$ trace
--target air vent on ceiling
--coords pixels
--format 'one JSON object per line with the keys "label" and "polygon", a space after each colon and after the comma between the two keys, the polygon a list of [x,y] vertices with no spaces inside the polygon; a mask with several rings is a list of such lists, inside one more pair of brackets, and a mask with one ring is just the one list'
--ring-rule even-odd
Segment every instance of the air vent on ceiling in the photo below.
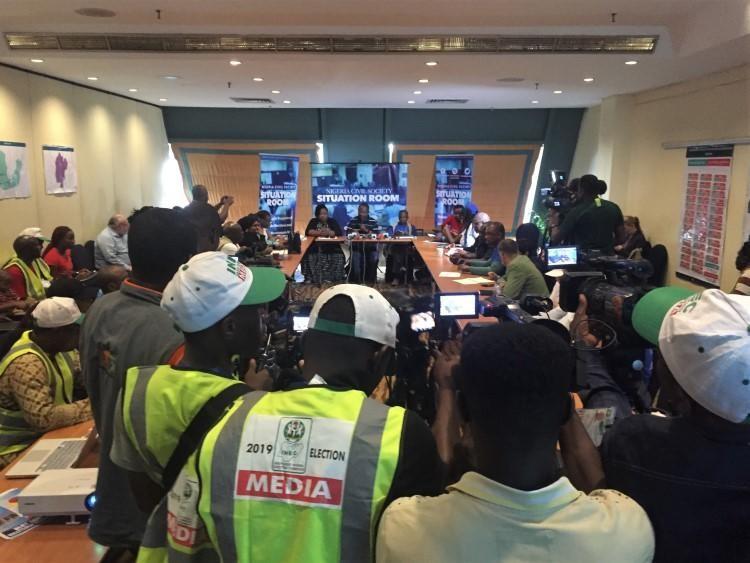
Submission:
{"label": "air vent on ceiling", "polygon": [[275,102],[268,98],[261,98],[239,97],[230,97],[231,100],[237,103],[248,104],[259,104],[263,105],[274,104]]}
{"label": "air vent on ceiling", "polygon": [[470,100],[466,99],[439,99],[431,99],[427,100],[426,104],[465,104]]}
{"label": "air vent on ceiling", "polygon": [[521,77],[502,77],[504,78],[499,78],[498,77],[497,82],[502,83],[519,83],[524,81],[525,79]]}
{"label": "air vent on ceiling", "polygon": [[527,54],[600,53],[654,53],[659,35],[635,36],[609,35],[600,36],[572,35],[542,36],[309,36],[285,36],[281,37],[225,35],[93,34],[68,34],[11,32],[4,34],[10,49],[41,49],[173,52],[219,52],[224,51],[279,52],[384,53],[404,54],[415,53],[518,53]]}

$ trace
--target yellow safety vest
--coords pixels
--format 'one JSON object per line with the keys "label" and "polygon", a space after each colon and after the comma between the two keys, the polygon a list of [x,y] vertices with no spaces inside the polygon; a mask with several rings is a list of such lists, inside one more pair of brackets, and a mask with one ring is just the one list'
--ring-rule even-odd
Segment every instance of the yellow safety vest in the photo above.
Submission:
{"label": "yellow safety vest", "polygon": [[26,293],[28,298],[29,297],[39,300],[46,298],[45,286],[44,282],[50,281],[52,277],[49,267],[41,258],[35,259],[30,267],[18,257],[12,257],[3,267],[4,270],[11,266],[17,266],[21,271],[24,277]]}
{"label": "yellow safety vest", "polygon": [[[46,368],[49,385],[54,391],[54,405],[73,403],[74,365],[74,353],[60,353],[51,358],[30,337],[31,331],[26,331],[15,343],[0,363],[0,379],[10,364],[19,357],[26,354],[33,354],[40,358]],[[21,410],[8,409],[0,407],[0,456],[21,451],[30,445],[40,434],[27,423]]]}
{"label": "yellow safety vest", "polygon": [[[139,552],[138,562],[273,561],[367,561],[372,558],[375,528],[392,483],[398,461],[405,411],[370,400],[360,391],[336,391],[319,385],[283,392],[251,392],[237,400],[208,434],[180,473],[178,480],[150,517]],[[169,452],[156,451],[162,424],[174,427],[172,401],[181,399],[190,402],[199,394],[206,399],[217,394],[217,389],[173,390],[166,384],[166,367],[138,369],[137,378],[130,369],[123,392],[123,417],[127,434],[137,449],[149,444],[143,455],[158,457],[164,468],[176,442],[171,436]],[[206,374],[181,371],[177,376],[205,382]],[[203,406],[187,408],[194,415]]]}

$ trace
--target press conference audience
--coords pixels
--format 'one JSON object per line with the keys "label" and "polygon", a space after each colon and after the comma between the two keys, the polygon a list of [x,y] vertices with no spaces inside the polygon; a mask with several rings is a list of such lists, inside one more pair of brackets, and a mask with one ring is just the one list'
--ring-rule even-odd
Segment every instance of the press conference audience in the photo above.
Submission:
{"label": "press conference audience", "polygon": [[735,284],[731,293],[750,296],[750,241],[744,243],[738,252],[735,263],[735,267],[741,273]]}
{"label": "press conference audience", "polygon": [[75,235],[72,229],[66,226],[58,226],[53,230],[50,241],[42,253],[42,257],[49,266],[53,277],[72,277],[73,273],[73,262],[71,256],[71,250],[75,244]]}
{"label": "press conference audience", "polygon": [[[503,278],[504,283],[502,289],[503,295],[511,299],[521,301],[528,296],[540,296],[545,298],[549,296],[547,285],[542,274],[534,263],[526,255],[520,254],[517,241],[507,239],[500,242],[499,251],[505,270]],[[495,272],[491,272],[487,275],[492,279],[499,278]]]}
{"label": "press conference audience", "polygon": [[69,298],[53,297],[40,302],[31,313],[32,329],[23,332],[0,362],[0,468],[8,464],[44,432],[91,419],[91,409],[89,400],[82,391],[80,364],[77,349],[79,331],[77,323],[82,316],[73,300]]}
{"label": "press conference audience", "polygon": [[625,258],[629,258],[637,251],[643,251],[646,247],[648,243],[644,234],[641,228],[639,218],[634,216],[624,216],[624,222],[625,240],[621,244],[615,245],[614,249],[617,254]]}
{"label": "press conference audience", "polygon": [[22,300],[12,288],[12,276],[5,270],[0,268],[0,318],[4,316],[18,316],[23,314],[26,310],[32,306],[32,302],[28,300]]}
{"label": "press conference audience", "polygon": [[655,562],[693,561],[746,562],[750,549],[750,536],[747,532],[747,519],[750,502],[750,477],[746,469],[750,461],[750,427],[747,423],[750,410],[750,345],[750,301],[746,296],[729,295],[715,289],[686,297],[690,292],[681,288],[664,287],[651,291],[638,302],[633,313],[633,327],[643,338],[658,348],[655,372],[661,386],[662,400],[674,416],[635,415],[623,419],[604,435],[602,458],[607,485],[630,496],[644,508],[652,522],[656,538]]}
{"label": "press conference audience", "polygon": [[112,424],[118,394],[128,367],[167,363],[182,345],[184,339],[167,313],[160,308],[161,292],[178,268],[197,252],[197,235],[185,212],[152,207],[135,215],[128,242],[133,268],[130,278],[123,283],[120,289],[97,300],[88,312],[81,328],[80,351],[84,379],[90,398],[100,444],[99,468],[96,487],[97,497],[88,531],[91,538],[99,544],[113,548],[113,560],[118,554],[135,553],[140,544],[148,515],[141,512],[127,485],[128,477],[126,472],[112,463],[109,453],[112,445]]}
{"label": "press conference audience", "polygon": [[36,236],[21,235],[14,240],[13,247],[15,255],[4,264],[3,268],[11,277],[10,287],[21,300],[39,300],[44,299],[46,290],[52,279],[52,275],[47,264],[41,258],[42,243]]}
{"label": "press conference audience", "polygon": [[464,223],[465,209],[463,205],[455,205],[452,210],[452,214],[447,217],[441,227],[441,231],[446,241],[451,244],[456,243],[464,229]]}
{"label": "press conference audience", "polygon": [[234,198],[231,196],[224,195],[218,204],[210,205],[209,202],[209,196],[207,188],[203,185],[194,185],[191,191],[192,201],[184,208],[198,207],[202,204],[205,205],[209,205],[217,211],[222,224],[227,220],[230,207],[234,204]]}
{"label": "press conference audience", "polygon": [[131,263],[128,251],[128,239],[129,223],[127,218],[123,215],[119,214],[115,214],[110,219],[106,228],[100,232],[95,241],[95,267],[98,269],[108,265],[121,265],[130,271]]}
{"label": "press conference audience", "polygon": [[541,233],[538,227],[532,223],[525,223],[518,226],[516,230],[516,240],[520,254],[528,257],[535,266],[542,272],[546,272],[547,268],[539,254],[540,250]]}
{"label": "press conference audience", "polygon": [[[316,242],[309,249],[303,258],[301,266],[305,282],[318,284],[327,282],[334,283],[343,281],[345,277],[345,257],[340,244]],[[342,228],[336,220],[330,216],[328,208],[324,204],[319,204],[315,207],[314,216],[308,223],[305,230],[305,235],[315,237],[330,238],[343,236]]]}
{"label": "press conference audience", "polygon": [[219,241],[218,250],[230,256],[235,256],[240,249],[244,234],[242,227],[236,223],[225,224],[223,228],[223,234]]}
{"label": "press conference audience", "polygon": [[503,224],[495,221],[491,221],[485,225],[484,237],[489,250],[489,257],[482,259],[470,259],[458,268],[462,271],[477,275],[485,275],[491,272],[502,276],[505,272],[505,267],[502,262],[499,250],[499,243],[505,239],[505,228]]}
{"label": "press conference audience", "polygon": [[203,202],[194,200],[191,204],[184,208],[181,212],[192,226],[194,230],[197,242],[197,252],[203,252],[216,251],[219,244],[219,240],[223,234],[222,227],[222,221],[218,213],[214,207]]}
{"label": "press conference audience", "polygon": [[432,372],[442,400],[456,402],[456,389],[460,390],[463,408],[454,410],[465,415],[467,431],[471,438],[475,470],[465,473],[458,482],[448,486],[447,493],[433,498],[414,497],[397,500],[386,510],[380,522],[376,552],[377,562],[403,561],[458,562],[513,561],[650,562],[654,549],[653,531],[645,512],[631,499],[613,490],[580,491],[572,479],[561,475],[555,450],[559,440],[568,473],[577,476],[577,468],[598,465],[598,454],[573,409],[568,387],[575,361],[565,341],[541,326],[504,323],[477,331],[467,339],[458,357],[445,350]]}

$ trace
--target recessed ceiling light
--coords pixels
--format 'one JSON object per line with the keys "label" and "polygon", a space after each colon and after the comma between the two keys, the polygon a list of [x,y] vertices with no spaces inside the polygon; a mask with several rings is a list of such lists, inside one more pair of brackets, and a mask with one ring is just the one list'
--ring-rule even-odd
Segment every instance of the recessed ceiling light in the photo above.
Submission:
{"label": "recessed ceiling light", "polygon": [[564,92],[561,90],[555,90],[554,89],[553,94],[561,94]]}
{"label": "recessed ceiling light", "polygon": [[127,90],[130,92],[138,92],[138,89],[136,88],[131,88]]}
{"label": "recessed ceiling light", "polygon": [[537,100],[532,100],[531,103],[534,104],[539,104],[539,101]]}
{"label": "recessed ceiling light", "polygon": [[438,62],[434,61],[429,61],[424,64],[429,67],[433,67],[438,65]]}
{"label": "recessed ceiling light", "polygon": [[406,102],[409,104],[413,104],[417,103],[413,100],[410,100]]}
{"label": "recessed ceiling light", "polygon": [[242,62],[237,60],[232,60],[228,63],[232,66],[237,66],[242,64]]}
{"label": "recessed ceiling light", "polygon": [[424,84],[429,83],[429,81],[430,80],[422,78],[424,79],[419,79],[418,81],[419,83],[423,83]]}
{"label": "recessed ceiling light", "polygon": [[594,81],[594,78],[592,77],[587,77],[583,79],[584,81],[585,82],[589,83]]}
{"label": "recessed ceiling light", "polygon": [[291,104],[291,101],[289,100],[285,100],[284,99],[283,104]]}
{"label": "recessed ceiling light", "polygon": [[34,58],[30,59],[30,62],[35,63],[43,63],[44,61],[43,59],[39,58]]}
{"label": "recessed ceiling light", "polygon": [[178,76],[171,75],[167,75],[162,77],[164,78],[162,79],[171,80],[177,80],[181,78]]}
{"label": "recessed ceiling light", "polygon": [[282,92],[278,90],[272,90],[271,93],[274,94],[279,94]]}
{"label": "recessed ceiling light", "polygon": [[159,101],[161,102],[165,102],[169,100],[166,98],[160,98]]}
{"label": "recessed ceiling light", "polygon": [[262,82],[263,80],[263,78],[261,77],[255,77],[254,76],[253,81],[258,82]]}
{"label": "recessed ceiling light", "polygon": [[628,60],[630,61],[626,61],[625,64],[630,66],[639,64],[638,63],[638,61],[632,60]]}
{"label": "recessed ceiling light", "polygon": [[413,93],[413,94],[418,95],[422,94],[422,91],[420,90],[415,90]]}
{"label": "recessed ceiling light", "polygon": [[87,79],[91,81],[95,81],[99,80],[99,78],[95,76],[88,76]]}

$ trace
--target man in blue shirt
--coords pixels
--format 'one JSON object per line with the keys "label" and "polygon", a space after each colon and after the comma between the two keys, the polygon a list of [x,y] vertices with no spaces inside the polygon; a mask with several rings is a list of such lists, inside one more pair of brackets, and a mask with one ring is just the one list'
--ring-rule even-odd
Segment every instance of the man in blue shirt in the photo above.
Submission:
{"label": "man in blue shirt", "polygon": [[123,215],[119,214],[115,214],[110,219],[106,228],[100,232],[95,241],[95,265],[97,269],[101,268],[108,265],[117,265],[125,267],[129,272],[131,269],[131,263],[128,251],[128,237],[129,223],[127,218]]}

